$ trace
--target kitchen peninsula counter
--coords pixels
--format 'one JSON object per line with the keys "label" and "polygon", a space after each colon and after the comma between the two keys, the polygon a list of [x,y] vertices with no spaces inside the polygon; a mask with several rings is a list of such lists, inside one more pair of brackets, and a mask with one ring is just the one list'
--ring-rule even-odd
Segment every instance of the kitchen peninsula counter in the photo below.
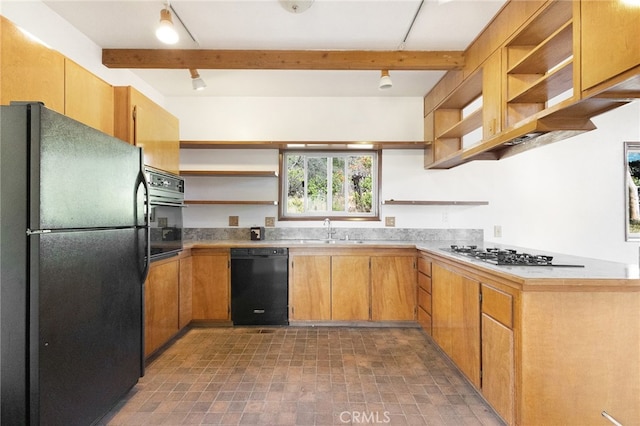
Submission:
{"label": "kitchen peninsula counter", "polygon": [[[426,332],[508,424],[533,425],[551,424],[584,425],[603,425],[602,411],[608,413],[623,424],[640,424],[640,362],[640,278],[637,265],[633,265],[475,241],[452,241],[366,240],[326,242],[322,240],[253,240],[192,241],[184,245],[194,254],[227,251],[234,247],[288,247],[293,259],[307,259],[298,267],[312,266],[292,280],[298,292],[306,290],[311,295],[309,307],[330,306],[331,312],[321,323],[339,323],[334,299],[323,304],[319,300],[324,293],[311,291],[321,282],[313,273],[319,264],[312,259],[315,255],[331,268],[327,258],[382,258],[384,262],[415,249],[416,269],[395,282],[400,289],[400,282],[413,281],[417,301],[415,319]],[[516,249],[523,253],[553,255],[555,263],[585,265],[580,267],[528,266],[499,266],[444,250],[453,244]],[[368,290],[359,290],[357,270],[366,270],[365,263],[340,276],[345,278],[333,287],[341,291],[354,290],[349,306]],[[289,319],[299,321],[306,313],[299,299],[292,298],[297,311]],[[368,276],[378,278],[393,268],[378,268]],[[385,287],[384,296],[394,295],[394,289]],[[363,298],[374,305],[381,297]],[[218,293],[214,300],[222,299]]]}
{"label": "kitchen peninsula counter", "polygon": [[[407,249],[415,248],[443,261],[454,262],[465,268],[471,268],[477,272],[505,278],[523,290],[550,288],[560,286],[596,287],[600,286],[613,287],[629,291],[640,291],[640,272],[638,266],[616,262],[548,252],[548,251],[502,245],[464,241],[421,241],[399,240],[333,240],[330,244],[324,240],[288,239],[286,240],[263,240],[259,241],[243,240],[192,241],[185,243],[185,248],[199,249],[204,248],[267,247],[287,247],[291,249],[323,249],[329,251],[352,249]],[[525,266],[496,265],[443,250],[453,245],[476,245],[480,248],[486,247],[509,248],[528,253],[550,255],[554,256],[553,262],[559,264],[568,264],[583,265],[583,267]]]}

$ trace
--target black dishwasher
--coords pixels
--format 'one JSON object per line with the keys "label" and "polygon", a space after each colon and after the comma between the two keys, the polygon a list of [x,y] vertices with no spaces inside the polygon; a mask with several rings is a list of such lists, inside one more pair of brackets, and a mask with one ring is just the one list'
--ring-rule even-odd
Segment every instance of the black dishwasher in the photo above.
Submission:
{"label": "black dishwasher", "polygon": [[257,247],[255,248],[232,248],[230,253],[231,257],[231,317],[234,325],[288,325],[288,248],[277,248]]}

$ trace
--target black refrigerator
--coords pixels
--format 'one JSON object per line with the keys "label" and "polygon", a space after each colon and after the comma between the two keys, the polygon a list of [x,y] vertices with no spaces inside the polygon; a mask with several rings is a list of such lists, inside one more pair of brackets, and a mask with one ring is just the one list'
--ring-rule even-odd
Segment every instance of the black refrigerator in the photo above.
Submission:
{"label": "black refrigerator", "polygon": [[100,419],[135,385],[144,372],[143,329],[143,285],[148,269],[148,230],[145,209],[147,189],[143,171],[141,150],[35,103],[0,106],[0,216],[1,420],[2,425],[89,425]]}

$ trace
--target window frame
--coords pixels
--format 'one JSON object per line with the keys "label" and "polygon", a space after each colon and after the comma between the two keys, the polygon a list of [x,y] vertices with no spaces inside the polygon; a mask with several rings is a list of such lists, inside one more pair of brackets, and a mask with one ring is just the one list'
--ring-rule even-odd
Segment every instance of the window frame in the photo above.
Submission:
{"label": "window frame", "polygon": [[[315,221],[327,218],[340,221],[380,221],[380,201],[381,187],[382,165],[382,149],[280,149],[279,154],[279,163],[278,216],[278,221]],[[372,171],[376,180],[372,186],[373,195],[375,198],[372,202],[372,209],[375,209],[374,214],[368,215],[353,215],[335,214],[331,212],[315,215],[304,214],[292,216],[286,214],[285,210],[287,203],[285,186],[287,182],[287,168],[285,163],[285,156],[288,154],[315,155],[328,157],[334,154],[347,155],[370,154],[374,155],[377,170]]]}

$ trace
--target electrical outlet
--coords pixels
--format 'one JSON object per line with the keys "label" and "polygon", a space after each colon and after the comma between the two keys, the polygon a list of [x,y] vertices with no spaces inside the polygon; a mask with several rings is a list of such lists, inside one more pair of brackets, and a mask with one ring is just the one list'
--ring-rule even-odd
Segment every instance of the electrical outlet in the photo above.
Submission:
{"label": "electrical outlet", "polygon": [[501,225],[494,225],[494,237],[498,238],[502,237],[502,229]]}
{"label": "electrical outlet", "polygon": [[390,227],[395,227],[395,217],[392,217],[388,216],[390,217],[385,217],[385,226]]}
{"label": "electrical outlet", "polygon": [[239,226],[239,216],[229,216],[229,226]]}
{"label": "electrical outlet", "polygon": [[274,227],[275,225],[275,217],[265,217],[265,226],[268,227]]}

